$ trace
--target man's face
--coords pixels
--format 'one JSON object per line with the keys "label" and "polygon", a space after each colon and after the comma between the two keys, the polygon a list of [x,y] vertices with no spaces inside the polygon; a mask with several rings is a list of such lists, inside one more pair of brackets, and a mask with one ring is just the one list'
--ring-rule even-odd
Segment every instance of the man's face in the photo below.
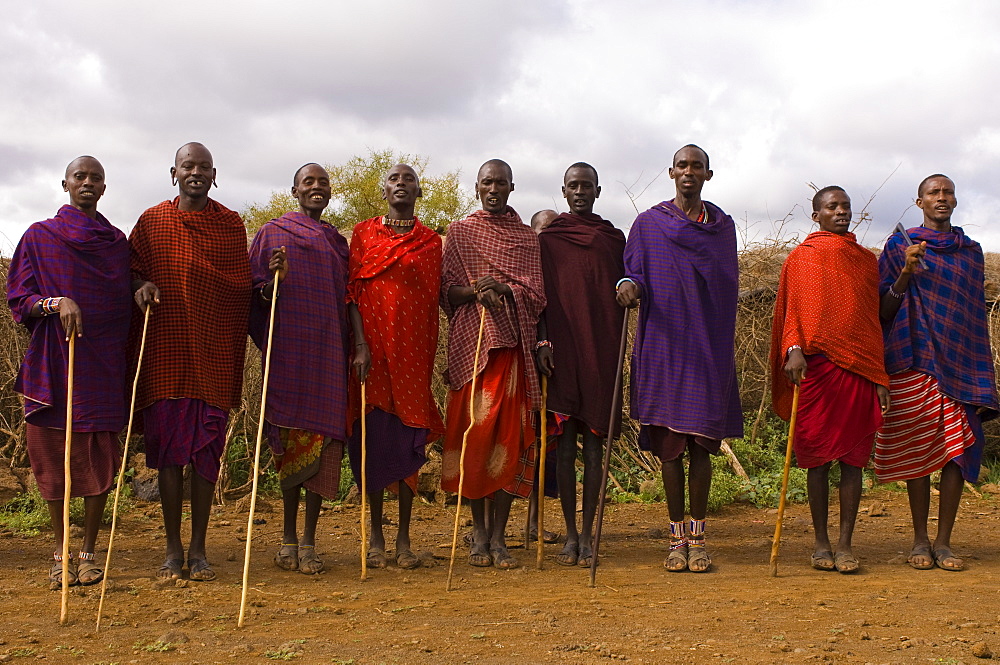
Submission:
{"label": "man's face", "polygon": [[493,163],[487,163],[480,169],[475,189],[477,198],[481,201],[483,210],[495,214],[501,214],[505,212],[509,196],[514,187],[510,173],[501,165]]}
{"label": "man's face", "polygon": [[298,182],[291,190],[292,196],[296,198],[303,210],[309,212],[322,212],[328,205],[332,194],[329,176],[324,168],[316,164],[312,164],[303,168],[299,173]]}
{"label": "man's face", "polygon": [[713,172],[707,168],[705,155],[700,149],[692,147],[684,147],[676,154],[673,165],[668,171],[670,178],[674,180],[677,192],[682,194],[700,196],[704,183],[712,178]]}
{"label": "man's face", "polygon": [[576,167],[568,170],[565,176],[562,191],[571,211],[578,214],[592,214],[595,201],[599,196],[601,190],[596,181],[596,175],[590,168]]}
{"label": "man's face", "polygon": [[98,200],[102,197],[106,189],[104,168],[95,158],[84,157],[75,160],[68,166],[62,185],[65,191],[69,193],[71,205],[81,210],[95,208]]}
{"label": "man's face", "polygon": [[842,235],[850,230],[850,224],[852,217],[851,202],[849,196],[844,192],[837,190],[831,190],[822,196],[819,209],[812,213],[812,219],[819,224],[820,230]]}
{"label": "man's face", "polygon": [[411,206],[415,204],[417,198],[422,197],[422,192],[417,175],[409,165],[399,164],[390,169],[385,178],[383,186],[383,199],[389,202],[390,206],[395,204]]}
{"label": "man's face", "polygon": [[203,145],[187,145],[179,152],[176,159],[175,166],[171,168],[171,175],[176,178],[181,192],[187,196],[195,199],[207,196],[216,176],[216,172],[211,154]]}
{"label": "man's face", "polygon": [[925,183],[921,195],[916,201],[917,206],[923,211],[924,216],[936,222],[942,223],[949,222],[957,205],[954,183],[948,177],[936,177]]}

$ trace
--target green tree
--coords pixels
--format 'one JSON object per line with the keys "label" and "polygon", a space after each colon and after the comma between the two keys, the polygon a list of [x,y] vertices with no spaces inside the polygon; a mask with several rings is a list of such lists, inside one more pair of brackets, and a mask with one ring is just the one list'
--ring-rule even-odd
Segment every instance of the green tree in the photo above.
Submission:
{"label": "green tree", "polygon": [[[391,148],[378,151],[370,150],[367,156],[355,156],[342,165],[323,165],[330,175],[332,194],[331,203],[322,217],[342,231],[347,231],[360,221],[383,214],[386,210],[386,204],[382,199],[384,174],[395,164],[406,163],[416,169],[424,196],[417,201],[416,214],[425,225],[443,232],[451,221],[465,217],[473,209],[474,199],[461,188],[458,169],[435,176],[426,174],[427,158],[417,155],[395,153]],[[297,201],[291,196],[289,189],[273,191],[267,202],[248,204],[241,213],[251,235],[255,234],[264,223],[298,207]]]}

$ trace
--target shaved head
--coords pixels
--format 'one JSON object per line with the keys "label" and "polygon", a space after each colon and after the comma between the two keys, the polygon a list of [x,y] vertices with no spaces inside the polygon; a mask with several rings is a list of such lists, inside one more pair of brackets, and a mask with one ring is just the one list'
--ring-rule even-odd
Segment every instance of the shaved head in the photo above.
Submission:
{"label": "shaved head", "polygon": [[709,157],[704,149],[699,146],[695,144],[688,144],[683,146],[675,153],[673,157],[672,164],[676,165],[679,154],[686,149],[690,148],[695,149],[701,152],[704,157],[705,163],[705,169],[708,170],[710,169]]}
{"label": "shaved head", "polygon": [[189,143],[182,145],[175,154],[175,166],[180,164],[182,157],[188,154],[197,154],[199,158],[203,159],[205,155],[209,161],[214,163],[214,160],[209,150],[204,145],[199,142],[189,142]]}
{"label": "shaved head", "polygon": [[323,167],[317,163],[311,162],[312,163],[307,163],[299,167],[293,176],[293,187],[299,184],[300,175],[303,171],[309,167],[314,166],[318,167],[322,169]]}
{"label": "shaved head", "polygon": [[931,181],[935,179],[941,178],[950,181],[954,186],[954,183],[951,178],[941,173],[936,173],[938,174],[933,174],[923,179],[918,186],[918,198],[921,198],[923,194],[925,186]]}
{"label": "shaved head", "polygon": [[383,183],[387,182],[390,175],[394,173],[409,172],[416,178],[419,185],[419,177],[414,168],[408,164],[400,163],[390,168],[385,174],[383,179]]}
{"label": "shaved head", "polygon": [[500,159],[490,159],[481,166],[477,175],[477,179],[488,166],[495,166],[504,169],[509,180],[512,180],[512,169],[506,162]]}
{"label": "shaved head", "polygon": [[84,155],[76,158],[67,165],[65,172],[65,177],[68,178],[73,171],[80,166],[85,166],[93,170],[99,170],[102,174],[104,171],[102,164],[94,157],[88,155]]}

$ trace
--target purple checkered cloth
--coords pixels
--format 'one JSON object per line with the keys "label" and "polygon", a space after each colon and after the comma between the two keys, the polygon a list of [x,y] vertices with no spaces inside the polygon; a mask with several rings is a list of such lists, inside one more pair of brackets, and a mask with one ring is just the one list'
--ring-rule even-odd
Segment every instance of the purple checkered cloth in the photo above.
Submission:
{"label": "purple checkered cloth", "polygon": [[129,265],[129,247],[125,235],[100,214],[94,220],[71,205],[64,205],[54,218],[33,224],[21,238],[8,268],[7,298],[14,320],[25,325],[32,334],[14,386],[15,391],[24,396],[27,422],[42,427],[65,429],[66,385],[68,373],[68,346],[58,315],[32,319],[29,314],[34,304],[44,297],[68,296],[79,305],[82,313],[84,335],[75,341],[73,427],[76,432],[118,432],[124,425],[127,408],[125,347],[132,304]]}
{"label": "purple checkered cloth", "polygon": [[708,220],[704,224],[689,219],[671,202],[664,202],[639,215],[631,228],[624,254],[626,275],[642,288],[637,331],[632,357],[631,392],[631,416],[642,424],[667,427],[679,433],[694,434],[713,439],[742,436],[743,424],[734,357],[735,322],[738,292],[738,273],[735,226],[731,217],[707,201]]}
{"label": "purple checkered cloth", "polygon": [[270,302],[263,300],[259,291],[273,278],[268,266],[272,249],[283,246],[287,249],[289,272],[279,286],[265,421],[280,427],[306,430],[343,442],[346,438],[347,381],[350,344],[346,299],[349,249],[346,239],[331,225],[316,221],[299,212],[289,212],[280,218],[266,223],[255,236],[249,252],[253,284],[250,331],[252,338],[263,354],[266,350]]}
{"label": "purple checkered cloth", "polygon": [[[986,407],[990,410],[982,415],[986,421],[999,415],[984,288],[984,257],[980,244],[967,236],[960,227],[952,227],[952,232],[939,232],[921,226],[906,231],[914,243],[927,242],[926,269],[919,269],[912,277],[895,318],[889,326],[883,326],[885,345],[885,363],[888,374],[895,374],[910,368],[936,378],[943,393],[961,403]],[[879,259],[880,295],[885,294],[898,277],[905,262],[906,242],[899,233],[892,233]]]}

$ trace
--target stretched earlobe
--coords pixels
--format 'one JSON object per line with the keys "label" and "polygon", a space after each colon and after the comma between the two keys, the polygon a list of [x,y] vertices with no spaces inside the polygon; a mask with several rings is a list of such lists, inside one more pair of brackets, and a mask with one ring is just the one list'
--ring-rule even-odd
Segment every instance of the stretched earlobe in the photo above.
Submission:
{"label": "stretched earlobe", "polygon": [[215,179],[213,177],[212,183],[215,188],[218,188],[218,185]]}
{"label": "stretched earlobe", "polygon": [[172,186],[177,186],[178,182],[176,178],[177,177],[171,176]]}

